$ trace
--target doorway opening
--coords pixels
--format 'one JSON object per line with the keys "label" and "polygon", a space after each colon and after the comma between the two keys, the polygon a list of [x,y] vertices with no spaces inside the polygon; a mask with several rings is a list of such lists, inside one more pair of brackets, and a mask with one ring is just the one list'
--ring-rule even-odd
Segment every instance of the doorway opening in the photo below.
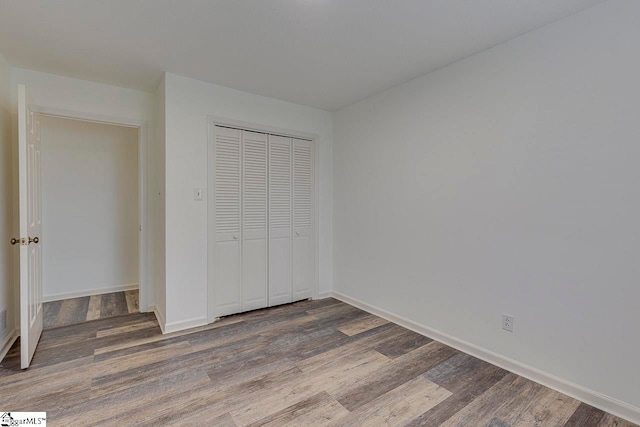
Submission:
{"label": "doorway opening", "polygon": [[55,115],[41,114],[42,232],[42,287],[44,307],[44,330],[92,320],[138,312],[142,267],[141,211],[142,205],[140,159],[140,128],[78,119]]}

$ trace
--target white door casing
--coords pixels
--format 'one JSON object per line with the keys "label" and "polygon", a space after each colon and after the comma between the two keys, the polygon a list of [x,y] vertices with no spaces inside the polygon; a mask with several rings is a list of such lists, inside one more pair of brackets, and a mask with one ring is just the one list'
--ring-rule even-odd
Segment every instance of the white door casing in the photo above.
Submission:
{"label": "white door casing", "polygon": [[42,195],[41,178],[40,123],[38,116],[31,109],[26,87],[19,84],[18,91],[18,142],[19,200],[20,262],[20,319],[21,349],[21,369],[28,368],[35,351],[43,329],[42,276],[42,255],[40,242],[42,226]]}

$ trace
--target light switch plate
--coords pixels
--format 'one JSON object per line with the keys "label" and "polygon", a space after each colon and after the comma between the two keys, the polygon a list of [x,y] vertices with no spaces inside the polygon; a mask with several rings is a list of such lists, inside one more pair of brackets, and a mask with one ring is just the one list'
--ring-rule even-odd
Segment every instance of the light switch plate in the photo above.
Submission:
{"label": "light switch plate", "polygon": [[199,201],[203,200],[203,189],[201,188],[194,188],[194,200]]}

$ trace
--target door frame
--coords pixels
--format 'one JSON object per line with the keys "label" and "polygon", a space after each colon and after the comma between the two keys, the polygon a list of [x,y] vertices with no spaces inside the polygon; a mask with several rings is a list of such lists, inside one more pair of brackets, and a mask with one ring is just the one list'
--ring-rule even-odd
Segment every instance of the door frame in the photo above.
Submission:
{"label": "door frame", "polygon": [[207,121],[207,215],[207,323],[215,322],[216,316],[214,309],[214,288],[211,257],[212,257],[214,233],[213,229],[215,212],[214,207],[215,202],[214,195],[214,176],[212,164],[214,158],[215,126],[229,127],[244,130],[313,141],[314,153],[314,222],[313,226],[314,248],[314,277],[312,289],[312,299],[319,299],[319,181],[320,166],[318,151],[318,142],[321,138],[317,134],[253,123],[209,115]]}
{"label": "door frame", "polygon": [[148,251],[149,246],[147,194],[148,142],[149,127],[147,121],[114,117],[77,111],[34,105],[32,110],[42,116],[52,117],[133,128],[138,129],[138,215],[139,271],[138,275],[139,285],[139,312],[150,312],[150,304],[148,276],[148,264],[149,260]]}

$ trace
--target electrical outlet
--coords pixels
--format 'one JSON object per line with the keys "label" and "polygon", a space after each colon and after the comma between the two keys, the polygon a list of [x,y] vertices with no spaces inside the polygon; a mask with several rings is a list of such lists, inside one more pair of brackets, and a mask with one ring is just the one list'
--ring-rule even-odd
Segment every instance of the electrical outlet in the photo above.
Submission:
{"label": "electrical outlet", "polygon": [[503,313],[502,318],[502,329],[507,330],[505,331],[513,332],[514,328],[514,316],[507,314]]}

